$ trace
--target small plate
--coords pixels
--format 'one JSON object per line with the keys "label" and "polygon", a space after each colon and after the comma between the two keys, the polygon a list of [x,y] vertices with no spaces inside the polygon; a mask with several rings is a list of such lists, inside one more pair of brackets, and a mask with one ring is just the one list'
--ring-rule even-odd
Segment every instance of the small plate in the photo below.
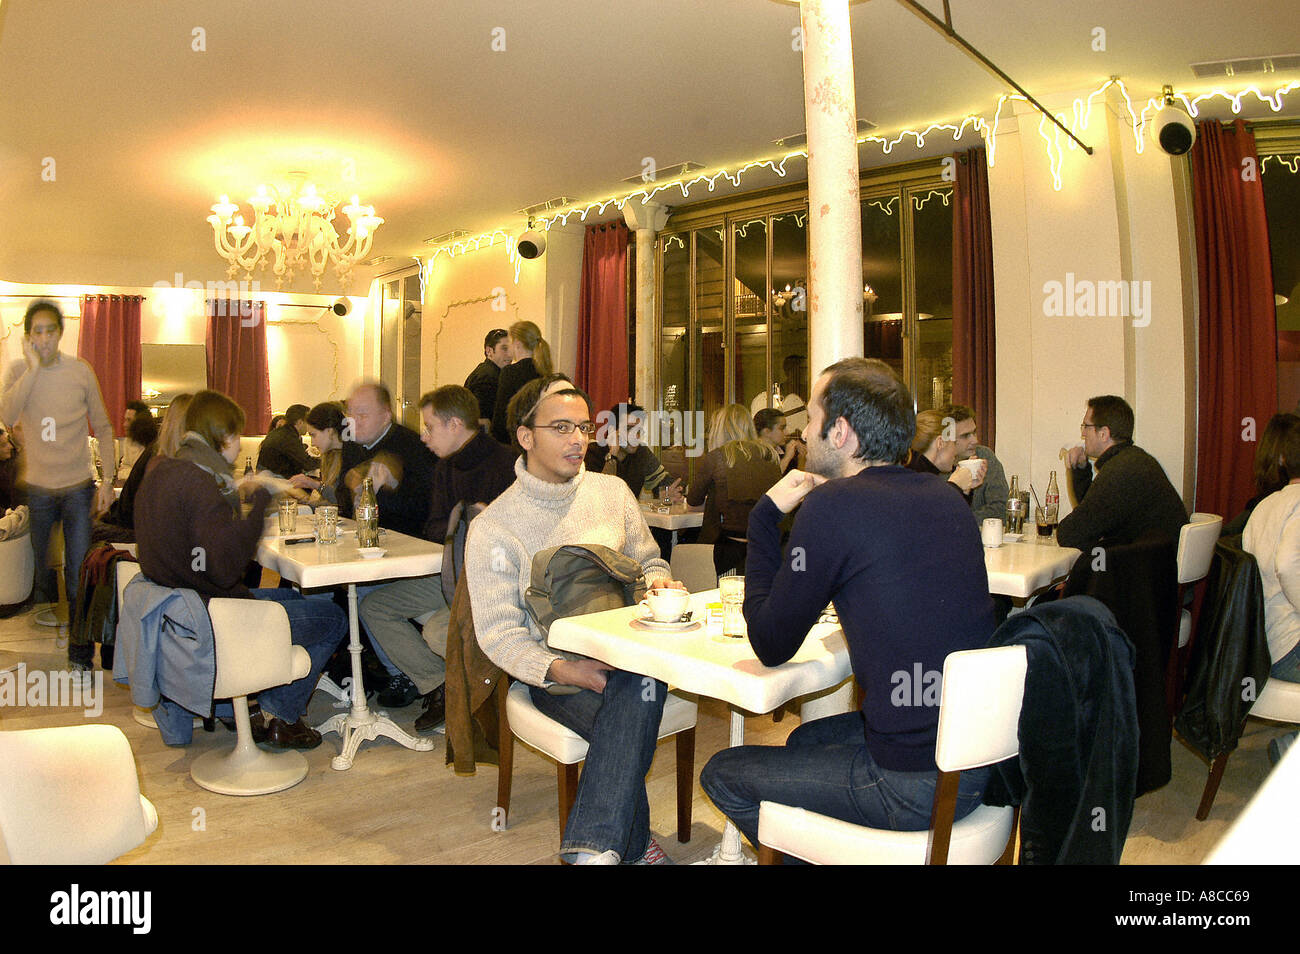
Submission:
{"label": "small plate", "polygon": [[386,549],[377,547],[368,547],[366,548],[358,548],[358,554],[365,559],[377,559],[382,557],[387,553]]}
{"label": "small plate", "polygon": [[1025,534],[1009,533],[1004,533],[1003,538],[1004,542],[1022,542],[1025,538]]}
{"label": "small plate", "polygon": [[665,632],[682,632],[701,626],[700,621],[692,619],[684,621],[666,622],[659,622],[648,616],[634,618],[631,622],[633,626],[638,626],[652,631]]}

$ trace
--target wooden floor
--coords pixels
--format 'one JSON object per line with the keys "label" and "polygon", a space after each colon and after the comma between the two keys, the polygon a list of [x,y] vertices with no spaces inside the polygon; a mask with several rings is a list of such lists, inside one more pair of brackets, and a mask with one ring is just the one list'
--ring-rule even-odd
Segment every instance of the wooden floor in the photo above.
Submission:
{"label": "wooden floor", "polygon": [[[80,709],[0,707],[0,730],[101,722],[123,729],[135,753],[142,791],[159,809],[159,829],[143,846],[121,859],[124,864],[335,864],[340,863],[555,864],[558,841],[557,799],[554,763],[518,744],[508,830],[493,831],[497,775],[495,767],[480,768],[475,777],[457,777],[445,763],[441,735],[433,753],[414,753],[386,740],[365,743],[352,769],[340,773],[329,766],[339,742],[334,734],[307,756],[310,771],[304,782],[284,792],[253,798],[222,797],[199,788],[188,776],[191,760],[206,751],[233,746],[234,736],[219,726],[212,735],[198,730],[190,748],[164,747],[157,733],[133,722],[128,693],[104,676],[102,715],[88,720]],[[1238,750],[1233,754],[1209,820],[1197,823],[1194,814],[1206,775],[1206,764],[1177,741],[1173,748],[1173,782],[1139,799],[1122,860],[1126,864],[1196,864],[1207,854],[1267,774],[1266,743],[1288,729],[1252,720]],[[674,746],[666,741],[659,748],[648,782],[653,832],[668,855],[679,864],[706,858],[719,841],[723,819],[695,784],[693,837],[686,845],[676,841]],[[18,652],[30,670],[58,671],[67,665],[57,629],[40,627],[31,612],[0,622],[0,651]],[[720,702],[701,700],[695,774],[727,741],[727,710]],[[789,714],[777,725],[769,715],[747,719],[747,742],[779,745],[799,719]],[[308,717],[316,725],[335,711],[330,698],[319,691],[313,698]],[[389,714],[408,729],[419,713],[418,704]]]}

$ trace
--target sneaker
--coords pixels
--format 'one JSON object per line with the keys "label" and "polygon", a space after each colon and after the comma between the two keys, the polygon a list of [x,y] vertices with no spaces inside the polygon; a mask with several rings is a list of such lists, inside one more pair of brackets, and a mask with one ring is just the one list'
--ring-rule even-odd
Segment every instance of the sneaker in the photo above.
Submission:
{"label": "sneaker", "polygon": [[94,676],[94,665],[81,662],[70,662],[68,670],[71,675],[72,680],[80,683],[83,687],[88,688],[92,685]]}
{"label": "sneaker", "polygon": [[577,852],[577,859],[572,863],[575,865],[616,865],[620,864],[620,857],[618,853],[612,850],[607,850],[598,854],[589,852]]}
{"label": "sneaker", "polygon": [[664,852],[661,847],[653,837],[650,837],[646,850],[642,857],[633,863],[635,865],[671,865],[675,864]]}
{"label": "sneaker", "polygon": [[434,732],[444,726],[445,720],[445,686],[441,685],[423,697],[424,710],[421,716],[416,719],[414,726],[418,733]]}
{"label": "sneaker", "polygon": [[1294,732],[1272,739],[1268,744],[1268,757],[1272,765],[1277,765],[1291,746],[1296,743],[1298,732]]}
{"label": "sneaker", "polygon": [[403,673],[398,673],[391,677],[389,684],[378,696],[378,703],[381,707],[390,708],[400,708],[410,705],[419,697],[420,693],[412,681]]}

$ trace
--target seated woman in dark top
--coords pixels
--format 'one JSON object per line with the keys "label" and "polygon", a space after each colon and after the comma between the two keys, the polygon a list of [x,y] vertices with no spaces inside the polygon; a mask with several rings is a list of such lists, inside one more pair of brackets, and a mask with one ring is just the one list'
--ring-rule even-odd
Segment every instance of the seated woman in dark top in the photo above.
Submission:
{"label": "seated woman in dark top", "polygon": [[987,465],[982,461],[978,475],[973,475],[969,469],[957,465],[955,441],[945,434],[945,421],[938,410],[925,410],[916,414],[916,431],[905,466],[914,471],[933,474],[945,478],[969,500],[971,492],[983,483]]}
{"label": "seated woman in dark top", "polygon": [[769,489],[781,479],[779,459],[773,446],[758,439],[748,410],[740,405],[734,404],[718,409],[711,420],[707,436],[708,452],[701,458],[687,494],[687,502],[692,506],[705,505],[700,543],[714,543],[714,564],[719,576],[732,569],[744,574],[750,511]]}
{"label": "seated woman in dark top", "polygon": [[[185,431],[185,415],[193,395],[186,393],[177,395],[165,411],[160,427],[150,420],[155,435],[136,459],[118,497],[102,519],[96,519],[92,527],[92,542],[130,543],[135,541],[134,524],[134,506],[137,493],[152,460],[158,457],[174,456],[179,447]],[[138,416],[132,420],[130,427],[134,429],[141,418]]]}
{"label": "seated woman in dark top", "polygon": [[1281,439],[1300,419],[1295,413],[1278,413],[1270,419],[1259,439],[1254,462],[1254,474],[1256,493],[1246,504],[1244,510],[1230,521],[1224,521],[1220,536],[1230,536],[1243,533],[1246,525],[1256,507],[1264,498],[1286,486],[1293,475],[1289,473],[1282,458]]}
{"label": "seated woman in dark top", "polygon": [[345,414],[344,410],[338,403],[324,402],[313,407],[306,415],[305,420],[312,443],[320,453],[319,477],[315,478],[305,474],[298,474],[290,478],[290,482],[295,488],[311,492],[306,502],[314,507],[323,504],[337,505],[336,491],[341,469],[342,436]]}
{"label": "seated woman in dark top", "polygon": [[[285,607],[293,644],[304,647],[312,660],[308,675],[286,685],[268,689],[258,694],[262,713],[270,717],[264,736],[270,745],[283,748],[315,748],[322,737],[302,719],[325,662],[347,634],[347,616],[329,600],[307,599],[290,589],[248,590],[240,580],[256,551],[271,495],[256,477],[236,484],[231,468],[238,455],[245,412],[227,396],[214,391],[201,391],[192,399],[185,417],[186,432],[175,457],[157,457],[148,469],[135,504],[135,524],[141,572],[151,581],[163,587],[193,589],[206,602],[213,597],[275,600]],[[250,513],[242,515],[241,498],[247,498]],[[263,729],[259,718],[253,726],[255,738]]]}

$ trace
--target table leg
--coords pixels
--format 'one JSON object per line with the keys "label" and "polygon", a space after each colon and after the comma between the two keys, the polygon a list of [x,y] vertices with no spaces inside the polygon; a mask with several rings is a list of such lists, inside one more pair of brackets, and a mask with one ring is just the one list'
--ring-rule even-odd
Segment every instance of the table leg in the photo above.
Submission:
{"label": "table leg", "polygon": [[[714,865],[738,865],[755,864],[754,860],[746,856],[742,848],[741,833],[731,820],[727,819],[719,847],[715,849],[710,858],[700,863]],[[744,712],[736,707],[731,707],[729,747],[744,745]]]}
{"label": "table leg", "polygon": [[343,772],[351,767],[361,743],[380,737],[391,738],[407,748],[419,751],[431,751],[435,740],[417,738],[408,734],[385,715],[373,713],[368,709],[363,685],[356,585],[349,583],[347,589],[349,620],[349,650],[352,660],[351,710],[346,714],[336,714],[316,728],[320,733],[337,732],[341,735],[341,752],[330,761],[333,768]]}

